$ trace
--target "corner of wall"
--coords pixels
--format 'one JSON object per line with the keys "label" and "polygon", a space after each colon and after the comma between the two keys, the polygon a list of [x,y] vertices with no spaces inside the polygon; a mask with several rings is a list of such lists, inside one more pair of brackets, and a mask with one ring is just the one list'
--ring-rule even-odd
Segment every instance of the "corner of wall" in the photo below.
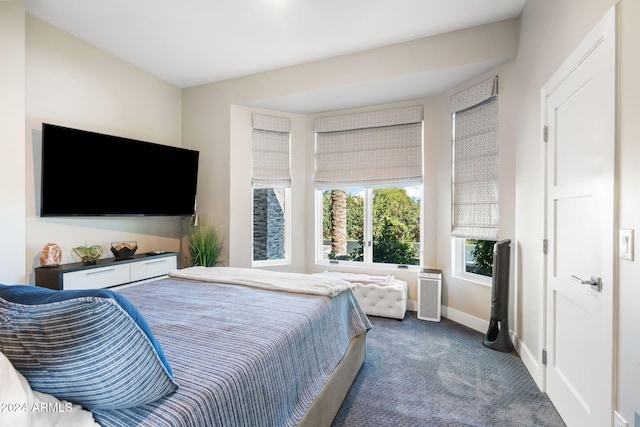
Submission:
{"label": "corner of wall", "polygon": [[26,105],[25,84],[26,67],[25,62],[26,51],[25,14],[24,0],[19,1],[0,2],[0,50],[2,54],[0,72],[0,91],[3,101],[0,107],[0,170],[0,196],[3,206],[0,212],[0,233],[5,244],[0,246],[0,259],[2,259],[2,268],[0,272],[0,283],[26,283],[26,195],[25,191],[26,171],[25,159],[26,155],[25,118]]}

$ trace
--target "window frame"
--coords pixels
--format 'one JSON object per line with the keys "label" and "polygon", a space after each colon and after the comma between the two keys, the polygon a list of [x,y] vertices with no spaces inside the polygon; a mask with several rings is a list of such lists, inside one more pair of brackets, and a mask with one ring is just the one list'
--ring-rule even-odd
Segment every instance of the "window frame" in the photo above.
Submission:
{"label": "window frame", "polygon": [[254,218],[253,211],[253,191],[259,187],[252,187],[251,190],[251,231],[251,267],[263,267],[287,265],[291,264],[291,187],[284,187],[285,193],[284,226],[284,248],[285,254],[284,258],[271,260],[254,260],[254,242],[255,244],[253,233]]}
{"label": "window frame", "polygon": [[493,281],[493,277],[469,272],[466,271],[466,256],[465,249],[467,237],[452,237],[452,255],[451,253],[453,275],[454,277],[486,286],[492,286]]}
{"label": "window frame", "polygon": [[[323,254],[323,192],[328,189],[315,189],[315,263],[319,266],[337,266],[348,267],[358,269],[369,269],[397,271],[413,271],[418,272],[422,268],[423,256],[424,224],[423,220],[424,212],[423,199],[424,201],[424,184],[420,184],[420,246],[418,252],[419,263],[415,265],[384,263],[373,263],[373,187],[364,187],[365,194],[364,201],[363,233],[365,234],[363,253],[363,261],[335,260],[324,259]],[[389,188],[402,186],[390,184]]]}

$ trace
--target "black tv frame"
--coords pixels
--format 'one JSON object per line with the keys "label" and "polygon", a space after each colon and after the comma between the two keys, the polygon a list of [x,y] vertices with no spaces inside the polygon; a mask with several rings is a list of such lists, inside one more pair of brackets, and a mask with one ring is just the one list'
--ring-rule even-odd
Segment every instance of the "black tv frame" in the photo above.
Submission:
{"label": "black tv frame", "polygon": [[189,216],[195,214],[199,151],[61,126],[47,123],[42,124],[42,146],[40,212],[40,217],[150,216]]}

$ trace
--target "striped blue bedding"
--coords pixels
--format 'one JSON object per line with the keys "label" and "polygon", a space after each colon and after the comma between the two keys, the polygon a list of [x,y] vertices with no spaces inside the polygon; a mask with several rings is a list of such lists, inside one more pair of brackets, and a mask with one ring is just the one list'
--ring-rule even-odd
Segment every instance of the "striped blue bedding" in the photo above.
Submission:
{"label": "striped blue bedding", "polygon": [[119,291],[136,306],[145,318],[168,359],[179,387],[172,395],[142,406],[122,410],[104,409],[93,411],[94,417],[103,427],[160,426],[180,427],[209,426],[292,426],[297,425],[331,373],[343,356],[351,339],[369,329],[370,324],[350,289],[332,298],[258,289],[235,285],[196,282],[170,278],[123,289]]}

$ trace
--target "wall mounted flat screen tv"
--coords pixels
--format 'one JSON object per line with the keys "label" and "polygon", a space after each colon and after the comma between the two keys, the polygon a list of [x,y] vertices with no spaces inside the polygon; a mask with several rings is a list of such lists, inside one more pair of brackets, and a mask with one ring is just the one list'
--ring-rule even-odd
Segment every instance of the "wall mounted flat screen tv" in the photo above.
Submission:
{"label": "wall mounted flat screen tv", "polygon": [[187,216],[195,213],[199,151],[192,150],[108,135],[43,123],[42,138],[41,198],[40,213],[42,217],[100,216]]}

